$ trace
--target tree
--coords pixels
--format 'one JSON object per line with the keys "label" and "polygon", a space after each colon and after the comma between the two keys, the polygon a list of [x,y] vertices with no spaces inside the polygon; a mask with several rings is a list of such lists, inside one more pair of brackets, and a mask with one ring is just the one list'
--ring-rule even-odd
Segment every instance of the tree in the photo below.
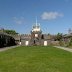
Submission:
{"label": "tree", "polygon": [[72,46],[72,38],[71,38],[68,46]]}
{"label": "tree", "polygon": [[17,34],[19,34],[14,30],[4,30],[5,33],[14,35]]}
{"label": "tree", "polygon": [[62,39],[62,33],[59,33],[56,35],[56,39],[57,41],[61,41]]}
{"label": "tree", "polygon": [[62,33],[58,33],[55,37],[55,41],[59,41],[59,45],[62,46],[63,45],[62,36],[63,36]]}

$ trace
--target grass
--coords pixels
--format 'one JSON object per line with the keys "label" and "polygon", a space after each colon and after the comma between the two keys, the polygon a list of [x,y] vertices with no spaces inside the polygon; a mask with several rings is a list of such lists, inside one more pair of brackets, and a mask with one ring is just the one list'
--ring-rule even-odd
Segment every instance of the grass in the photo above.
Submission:
{"label": "grass", "polygon": [[72,53],[59,49],[49,46],[48,47],[36,46],[33,46],[29,47],[19,47],[12,49],[2,52],[0,52],[0,72],[72,72]]}

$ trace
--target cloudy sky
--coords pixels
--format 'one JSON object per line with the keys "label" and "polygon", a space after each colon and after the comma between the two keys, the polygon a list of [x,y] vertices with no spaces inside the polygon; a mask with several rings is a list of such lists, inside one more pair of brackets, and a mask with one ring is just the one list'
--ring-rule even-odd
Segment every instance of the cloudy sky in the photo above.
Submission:
{"label": "cloudy sky", "polygon": [[0,28],[10,29],[14,29],[15,30],[19,33],[21,34],[30,33],[30,32],[32,28],[32,26],[35,22],[37,16],[38,21],[41,25],[41,30],[42,28],[43,33],[48,33],[55,34],[59,32],[62,33],[67,33],[67,30],[70,28],[72,28],[72,0],[0,0]]}

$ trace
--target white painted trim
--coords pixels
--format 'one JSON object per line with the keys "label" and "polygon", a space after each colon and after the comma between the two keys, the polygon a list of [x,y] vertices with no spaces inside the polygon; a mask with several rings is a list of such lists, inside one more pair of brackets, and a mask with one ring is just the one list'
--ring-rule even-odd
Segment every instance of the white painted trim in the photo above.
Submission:
{"label": "white painted trim", "polygon": [[47,41],[44,41],[44,46],[47,46]]}

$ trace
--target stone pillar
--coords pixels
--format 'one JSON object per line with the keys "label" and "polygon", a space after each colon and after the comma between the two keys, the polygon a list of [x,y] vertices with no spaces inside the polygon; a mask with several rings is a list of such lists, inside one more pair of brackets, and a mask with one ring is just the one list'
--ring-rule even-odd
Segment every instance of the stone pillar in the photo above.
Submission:
{"label": "stone pillar", "polygon": [[44,41],[44,46],[47,46],[47,41]]}
{"label": "stone pillar", "polygon": [[27,47],[29,45],[29,41],[26,41],[25,44]]}

